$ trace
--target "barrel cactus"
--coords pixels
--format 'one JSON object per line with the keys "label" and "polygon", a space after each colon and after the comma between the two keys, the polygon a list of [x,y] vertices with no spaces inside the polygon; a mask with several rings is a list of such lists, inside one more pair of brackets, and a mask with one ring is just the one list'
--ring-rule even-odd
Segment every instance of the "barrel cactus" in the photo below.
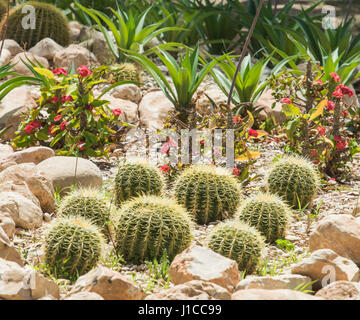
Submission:
{"label": "barrel cactus", "polygon": [[185,169],[175,182],[175,196],[178,203],[186,207],[189,213],[194,216],[199,224],[207,224],[214,221],[221,220],[232,216],[235,212],[240,202],[241,194],[241,189],[236,179],[228,170],[209,165],[210,166],[200,165],[195,165]]}
{"label": "barrel cactus", "polygon": [[265,244],[264,240],[259,231],[245,223],[238,221],[229,221],[218,224],[211,232],[207,240],[207,246],[212,250],[226,257],[236,261],[240,271],[245,271],[248,275],[254,272],[261,259],[261,254]]}
{"label": "barrel cactus", "polygon": [[73,191],[62,199],[61,203],[58,210],[59,214],[67,216],[82,216],[86,218],[101,228],[106,230],[106,226],[110,219],[110,206],[109,204],[101,193],[101,191],[97,189],[87,188],[81,188]]}
{"label": "barrel cactus", "polygon": [[297,208],[304,207],[310,203],[316,194],[320,184],[319,176],[316,168],[309,160],[296,156],[284,156],[278,161],[274,163],[273,167],[268,176],[267,179],[268,190],[272,193],[278,195],[292,207]]}
{"label": "barrel cactus", "polygon": [[132,63],[126,62],[127,63],[114,64],[109,67],[109,72],[108,77],[112,80],[116,82],[123,81],[128,81],[141,82],[140,72],[136,65]]}
{"label": "barrel cactus", "polygon": [[[14,40],[26,49],[28,49],[34,46],[41,40],[45,38],[50,38],[62,46],[67,46],[70,41],[70,31],[67,19],[60,9],[56,8],[54,5],[35,1],[28,1],[16,7],[10,12],[7,31],[7,37]],[[30,11],[23,11],[24,6],[32,6],[35,10],[35,16],[34,20],[35,24],[35,28],[31,28],[31,20],[24,19],[29,23],[29,28],[23,28],[23,20]],[[3,17],[0,25],[0,29],[3,30],[6,21],[6,17]]]}
{"label": "barrel cactus", "polygon": [[158,195],[162,193],[164,186],[164,179],[161,173],[157,168],[153,166],[148,163],[137,162],[135,163],[127,163],[120,165],[118,172],[115,178],[115,188],[116,202],[118,206],[123,202],[133,197],[145,194]]}
{"label": "barrel cactus", "polygon": [[58,278],[62,278],[74,280],[79,276],[88,272],[96,266],[101,257],[104,243],[104,239],[100,230],[88,220],[82,217],[65,217],[56,219],[51,225],[44,240],[45,262],[49,268],[50,272]]}
{"label": "barrel cactus", "polygon": [[263,235],[268,242],[273,242],[280,238],[284,237],[291,215],[291,211],[287,204],[281,200],[278,196],[267,193],[259,193],[253,196],[252,196],[243,202],[237,213],[237,218],[255,228]]}
{"label": "barrel cactus", "polygon": [[142,196],[126,202],[119,210],[115,224],[116,232],[116,251],[123,256],[127,262],[137,263],[149,260],[160,259],[166,251],[170,260],[190,245],[192,239],[193,221],[184,208],[180,206],[170,199],[165,199],[154,196]]}

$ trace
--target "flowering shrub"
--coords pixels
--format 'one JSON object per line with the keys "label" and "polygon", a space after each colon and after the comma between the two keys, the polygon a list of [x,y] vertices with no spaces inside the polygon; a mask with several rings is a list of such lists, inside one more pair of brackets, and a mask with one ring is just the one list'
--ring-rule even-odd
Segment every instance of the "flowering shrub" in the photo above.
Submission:
{"label": "flowering shrub", "polygon": [[109,146],[115,141],[118,129],[126,124],[119,120],[119,115],[123,112],[119,109],[109,109],[107,100],[101,100],[101,96],[111,88],[107,88],[100,97],[95,98],[93,92],[94,87],[107,81],[100,79],[100,74],[94,69],[94,74],[85,66],[80,66],[75,74],[68,74],[65,69],[59,68],[52,71],[42,68],[33,68],[43,79],[44,84],[41,88],[41,97],[36,108],[31,109],[27,117],[20,125],[12,142],[15,147],[26,147],[39,144],[54,148],[57,154],[69,156],[73,155],[97,157],[108,154]]}
{"label": "flowering shrub", "polygon": [[[282,105],[283,111],[288,118],[283,124],[288,140],[285,150],[301,154],[310,158],[324,174],[338,178],[348,169],[347,163],[352,161],[353,154],[360,152],[354,132],[349,131],[347,127],[352,117],[358,111],[346,101],[345,96],[352,97],[354,92],[342,84],[339,75],[335,73],[325,74],[322,68],[308,61],[306,73],[300,76],[289,71],[270,80],[270,85],[274,91],[274,96]],[[324,81],[327,78],[331,80]]]}

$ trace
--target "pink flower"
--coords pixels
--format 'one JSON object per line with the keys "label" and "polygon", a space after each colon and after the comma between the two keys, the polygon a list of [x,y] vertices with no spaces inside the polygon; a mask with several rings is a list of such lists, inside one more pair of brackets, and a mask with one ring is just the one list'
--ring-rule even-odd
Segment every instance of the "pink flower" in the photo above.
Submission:
{"label": "pink flower", "polygon": [[236,176],[239,176],[241,172],[238,168],[234,168],[233,170],[233,174]]}
{"label": "pink flower", "polygon": [[168,172],[170,169],[170,167],[166,164],[164,165],[161,167],[160,166],[160,170],[166,173],[168,173]]}
{"label": "pink flower", "polygon": [[59,102],[59,98],[56,96],[52,98],[51,97],[51,102],[55,104]]}
{"label": "pink flower", "polygon": [[56,122],[60,120],[61,119],[61,115],[58,115],[54,117],[54,121]]}
{"label": "pink flower", "polygon": [[349,115],[349,112],[346,110],[345,109],[342,113],[342,116],[345,117]]}
{"label": "pink flower", "polygon": [[92,73],[85,65],[81,65],[83,66],[80,66],[77,70],[79,73],[81,77],[86,77],[91,75]]}
{"label": "pink flower", "polygon": [[343,151],[345,148],[347,144],[347,142],[345,141],[339,141],[336,143],[336,147],[338,151]]}
{"label": "pink flower", "polygon": [[250,128],[249,131],[249,136],[256,137],[254,138],[258,137],[258,132],[257,131]]}
{"label": "pink flower", "polygon": [[337,141],[343,141],[343,138],[340,136],[334,136],[334,140]]}
{"label": "pink flower", "polygon": [[32,121],[29,125],[33,126],[36,130],[37,129],[41,128],[41,123],[37,121]]}
{"label": "pink flower", "polygon": [[36,128],[29,124],[26,126],[25,127],[24,131],[25,130],[27,134],[32,134],[35,129]]}
{"label": "pink flower", "polygon": [[317,130],[322,137],[326,132],[325,128],[321,126],[317,127]]}
{"label": "pink flower", "polygon": [[66,128],[67,123],[68,125],[67,121],[63,121],[60,125],[60,128],[63,132]]}
{"label": "pink flower", "polygon": [[72,102],[73,100],[72,96],[66,96],[65,93],[62,97],[62,103],[66,103],[68,101]]}
{"label": "pink flower", "polygon": [[329,75],[333,78],[335,82],[341,82],[341,80],[337,73],[330,73]]}
{"label": "pink flower", "polygon": [[323,84],[323,81],[320,79],[319,79],[315,81],[317,82],[315,83],[322,84]]}
{"label": "pink flower", "polygon": [[63,75],[67,76],[67,73],[65,69],[61,68],[56,68],[58,69],[55,69],[52,71],[54,75],[59,75],[63,74]]}
{"label": "pink flower", "polygon": [[349,89],[349,88],[342,84],[340,84],[337,88],[336,86],[336,90],[340,90],[340,91],[343,95],[347,95],[351,97],[352,96],[354,95],[353,91]]}
{"label": "pink flower", "polygon": [[333,97],[338,98],[343,98],[343,94],[340,92],[336,91],[335,90],[332,94]]}
{"label": "pink flower", "polygon": [[292,101],[288,98],[283,98],[281,101],[281,103],[286,104],[292,104]]}
{"label": "pink flower", "polygon": [[335,103],[332,101],[328,101],[325,107],[326,109],[330,111],[334,110],[335,106]]}
{"label": "pink flower", "polygon": [[116,116],[120,116],[118,115],[122,114],[122,110],[119,108],[115,108],[117,109],[112,109],[112,113]]}

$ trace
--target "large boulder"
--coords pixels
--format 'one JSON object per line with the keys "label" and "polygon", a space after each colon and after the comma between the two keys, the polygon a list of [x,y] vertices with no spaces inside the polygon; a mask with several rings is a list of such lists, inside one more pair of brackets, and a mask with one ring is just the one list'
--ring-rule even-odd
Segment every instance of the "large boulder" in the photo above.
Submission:
{"label": "large boulder", "polygon": [[54,189],[52,183],[38,168],[34,163],[22,163],[24,164],[14,165],[4,170],[0,174],[0,181],[11,181],[15,183],[24,182],[27,184],[31,192],[36,196],[39,201],[41,208],[44,212],[53,212],[55,209],[55,204]]}
{"label": "large boulder", "polygon": [[69,69],[74,62],[75,70],[82,65],[85,65],[89,67],[97,62],[95,55],[87,49],[80,45],[72,44],[70,46],[61,50],[56,53],[53,60],[56,67],[60,67],[64,68]]}
{"label": "large boulder", "polygon": [[164,95],[162,91],[153,91],[144,95],[139,105],[140,124],[151,129],[162,129],[164,125],[165,121],[168,117],[170,111],[174,110],[174,107],[170,100]]}
{"label": "large boulder", "polygon": [[21,266],[23,266],[23,262],[18,250],[13,246],[4,230],[0,227],[0,258],[6,260],[15,262]]}
{"label": "large boulder", "polygon": [[47,59],[34,54],[30,52],[21,52],[16,55],[12,60],[11,63],[16,65],[13,68],[14,71],[20,74],[28,76],[33,76],[33,74],[29,68],[24,64],[24,62],[28,64],[29,64],[29,60],[35,64],[37,65],[37,61],[45,68],[49,68],[49,63]]}
{"label": "large boulder", "polygon": [[140,89],[137,85],[133,84],[125,84],[116,87],[109,92],[109,94],[115,98],[123,99],[124,100],[128,100],[136,104],[140,102],[142,98],[142,94]]}
{"label": "large boulder", "polygon": [[316,224],[315,229],[310,235],[309,242],[309,247],[311,252],[321,249],[331,249],[339,255],[349,259],[359,266],[360,264],[360,220],[350,215],[343,214],[339,215],[330,215],[321,220]]}
{"label": "large boulder", "polygon": [[138,105],[132,101],[126,100],[120,98],[116,98],[108,93],[101,98],[105,100],[109,101],[109,105],[110,109],[114,110],[115,109],[120,109],[121,111],[121,115],[120,113],[119,119],[123,121],[127,121],[131,123],[138,121]]}
{"label": "large boulder", "polygon": [[[360,271],[354,262],[346,258],[340,256],[330,249],[321,249],[313,252],[309,258],[304,259],[292,267],[291,271],[292,273],[310,277],[312,280],[316,280],[313,286],[316,291],[327,285],[329,280],[334,281],[342,280],[359,282],[360,278]],[[333,279],[328,279],[329,277],[333,277]]]}
{"label": "large boulder", "polygon": [[103,266],[99,266],[88,273],[80,277],[76,282],[73,288],[70,293],[70,295],[80,292],[93,292],[98,294],[106,300],[142,300],[144,297],[142,290],[137,286],[129,279],[120,273],[104,267]]}
{"label": "large boulder", "polygon": [[[285,275],[271,276],[259,276],[261,277],[253,276],[249,276],[243,280],[239,282],[236,288],[236,291],[240,290],[251,289],[265,289],[269,290],[280,289],[289,289],[293,290],[301,285],[305,285],[311,282],[310,278],[306,276],[296,275],[289,275]],[[307,288],[309,290],[313,289],[310,284]]]}
{"label": "large boulder", "polygon": [[235,292],[232,296],[232,300],[324,300],[320,297],[317,297],[294,290],[284,289],[269,290],[263,289],[249,289],[245,290],[239,290]]}
{"label": "large boulder", "polygon": [[6,155],[10,154],[14,152],[11,146],[9,145],[4,144],[0,144],[0,157],[4,157]]}
{"label": "large boulder", "polygon": [[220,286],[210,282],[197,280],[193,280],[166,290],[164,290],[146,297],[145,300],[231,300],[231,294],[227,290]]}
{"label": "large boulder", "polygon": [[0,171],[1,171],[13,165],[27,163],[31,163],[38,164],[43,161],[47,159],[55,156],[55,152],[51,148],[45,147],[31,147],[20,151],[9,154],[5,154],[5,156],[0,158]]}
{"label": "large boulder", "polygon": [[36,228],[41,226],[43,221],[43,213],[40,207],[35,204],[30,200],[26,198],[20,194],[16,192],[0,192],[0,212],[5,212],[9,213],[11,217],[17,226],[26,229],[31,229]]}
{"label": "large boulder", "polygon": [[3,45],[3,48],[3,49],[8,50],[11,54],[11,56],[14,56],[24,51],[22,47],[14,40],[10,39],[5,39],[4,42],[4,46],[3,43],[3,41],[0,41],[0,47]]}
{"label": "large boulder", "polygon": [[73,157],[57,156],[45,160],[38,164],[38,168],[44,175],[47,178],[51,181],[55,190],[59,188],[61,194],[63,195],[67,193],[74,184],[85,187],[96,187],[100,188],[102,185],[102,176],[99,168],[89,160],[81,158]]}
{"label": "large boulder", "polygon": [[14,236],[15,232],[15,223],[12,218],[9,212],[5,211],[0,211],[0,229],[2,229],[10,240],[12,240]]}
{"label": "large boulder", "polygon": [[6,65],[11,59],[11,54],[9,50],[5,49],[3,49],[0,56],[0,66]]}
{"label": "large boulder", "polygon": [[48,60],[53,60],[54,57],[56,53],[64,49],[64,47],[63,47],[50,38],[45,38],[40,41],[33,47],[29,50],[29,52],[41,57],[42,57]]}
{"label": "large boulder", "polygon": [[320,297],[327,300],[360,300],[360,283],[347,281],[336,281],[318,291],[315,296]]}
{"label": "large boulder", "polygon": [[219,285],[225,288],[230,292],[232,292],[240,280],[240,276],[237,263],[233,260],[227,258],[205,247],[196,246],[192,246],[176,256],[171,265],[169,273],[171,280],[174,284],[181,284],[193,280],[199,280],[208,281]]}

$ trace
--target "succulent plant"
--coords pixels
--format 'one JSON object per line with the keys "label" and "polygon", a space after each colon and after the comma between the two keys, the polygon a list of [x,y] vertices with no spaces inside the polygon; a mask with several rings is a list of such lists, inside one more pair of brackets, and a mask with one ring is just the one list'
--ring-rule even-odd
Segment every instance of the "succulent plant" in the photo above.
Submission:
{"label": "succulent plant", "polygon": [[[33,1],[29,1],[19,5],[12,9],[9,16],[7,31],[7,37],[14,40],[24,48],[29,49],[37,44],[41,40],[45,38],[51,38],[60,45],[67,46],[70,41],[70,31],[67,19],[60,9],[51,4]],[[31,28],[30,24],[28,29],[23,27],[23,20],[26,15],[23,11],[24,6],[32,6],[35,10],[35,28]],[[7,18],[4,16],[0,24],[0,30],[3,30]]]}
{"label": "succulent plant", "polygon": [[255,228],[263,235],[268,242],[273,242],[280,238],[284,237],[291,215],[291,211],[287,204],[281,200],[281,198],[275,195],[268,193],[259,193],[245,200],[237,212],[237,218]]}
{"label": "succulent plant", "polygon": [[207,245],[211,250],[237,262],[240,271],[245,271],[248,275],[254,272],[261,259],[261,253],[265,245],[264,240],[259,231],[245,223],[238,221],[229,221],[218,224],[214,227],[207,240]]}
{"label": "succulent plant", "polygon": [[320,184],[318,173],[316,167],[307,159],[297,156],[284,156],[274,164],[267,178],[268,190],[272,193],[278,195],[292,207],[297,208],[304,207],[310,203],[316,194]]}
{"label": "succulent plant", "polygon": [[137,163],[127,163],[120,165],[118,172],[115,178],[115,188],[116,202],[119,207],[122,202],[134,197],[146,194],[151,195],[161,195],[164,187],[164,179],[160,171],[154,166],[148,163],[135,162]]}
{"label": "succulent plant", "polygon": [[116,233],[116,251],[123,256],[127,262],[137,263],[149,260],[160,259],[165,251],[171,261],[178,254],[190,245],[192,239],[193,221],[184,208],[178,205],[175,201],[154,196],[142,196],[124,203],[119,212],[115,223]]}
{"label": "succulent plant", "polygon": [[116,82],[123,81],[128,81],[141,82],[141,78],[139,69],[138,68],[135,64],[127,62],[123,63],[110,65],[109,70],[108,77],[112,80]]}
{"label": "succulent plant", "polygon": [[63,218],[58,218],[51,224],[44,241],[45,255],[45,262],[49,268],[50,272],[58,278],[63,278],[73,280],[89,271],[96,266],[102,254],[104,239],[99,228],[83,217],[65,217]]}
{"label": "succulent plant", "polygon": [[195,165],[185,169],[176,181],[174,189],[177,202],[186,207],[189,213],[194,216],[199,224],[205,224],[230,217],[234,214],[240,202],[241,196],[241,189],[235,178],[228,170],[209,165]]}
{"label": "succulent plant", "polygon": [[106,226],[110,219],[110,208],[109,204],[102,194],[100,190],[96,189],[88,188],[81,188],[73,191],[67,195],[63,198],[59,207],[58,212],[60,215],[71,216],[81,216],[86,218],[101,228],[104,228],[106,231]]}

